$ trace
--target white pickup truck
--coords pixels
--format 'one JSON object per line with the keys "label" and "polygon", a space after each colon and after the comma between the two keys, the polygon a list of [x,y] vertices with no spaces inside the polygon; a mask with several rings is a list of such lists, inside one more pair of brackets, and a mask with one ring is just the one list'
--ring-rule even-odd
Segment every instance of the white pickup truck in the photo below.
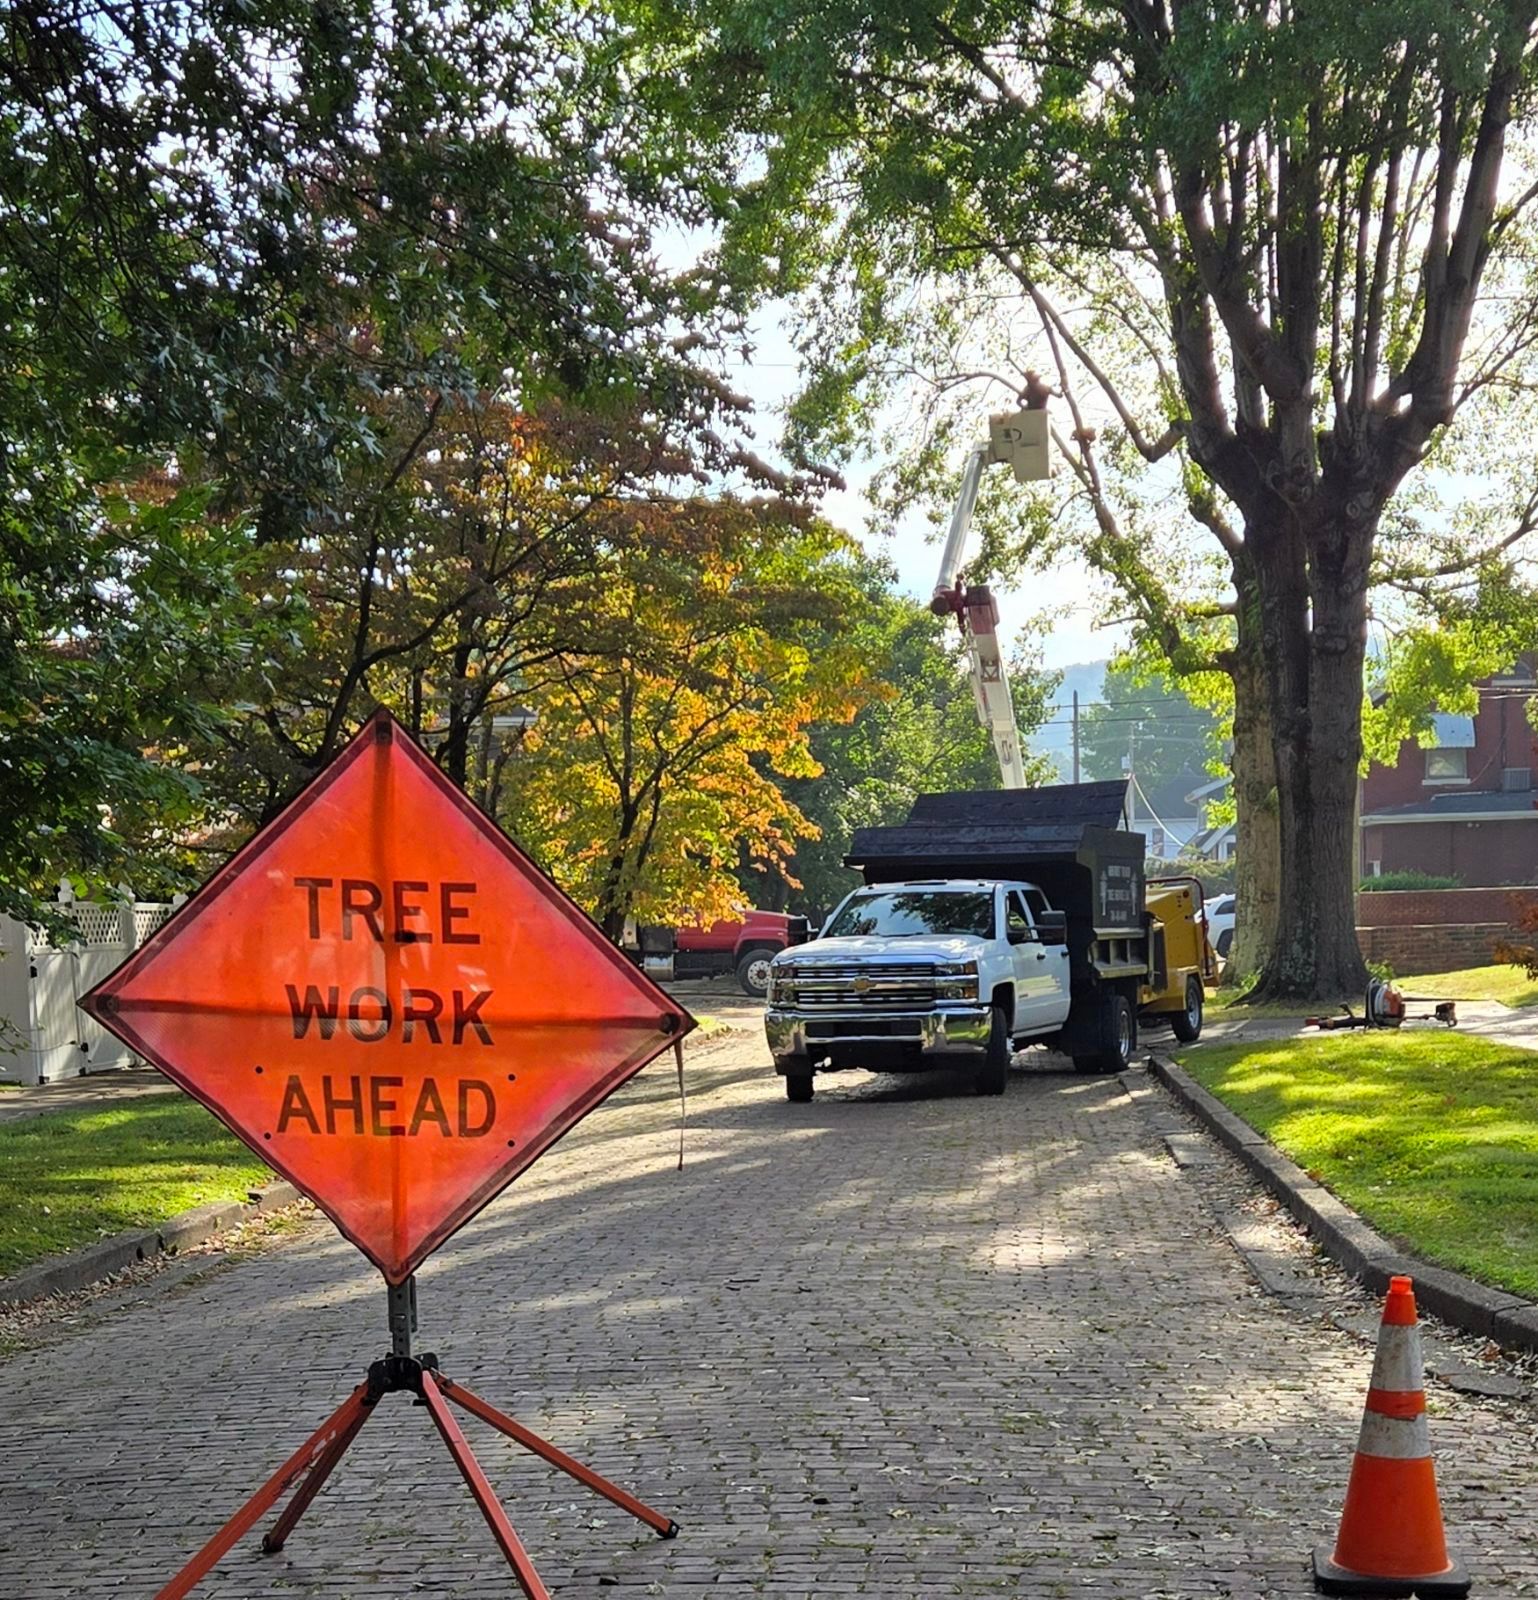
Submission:
{"label": "white pickup truck", "polygon": [[973,1068],[980,1093],[1003,1093],[1012,1047],[1036,1042],[1059,1050],[1086,1074],[1123,1070],[1136,1047],[1139,1020],[1168,1025],[1183,1042],[1200,1036],[1206,983],[1216,976],[1205,932],[1200,885],[1193,879],[1146,880],[1143,836],[1124,830],[1125,782],[918,795],[904,823],[855,829],[845,862],[866,880],[838,906],[817,940],[783,951],[770,964],[766,1027],[770,1049],[791,1101],[811,1098],[815,1072],[850,1067],[904,1071],[936,1066]]}
{"label": "white pickup truck", "polygon": [[[901,1071],[952,1065],[974,1069],[979,1093],[1003,1094],[1010,1055],[1019,1044],[1052,1041],[1068,1018],[1071,1006],[1070,954],[1064,913],[1054,909],[1038,886],[1019,880],[950,879],[880,883],[855,890],[839,905],[817,939],[778,954],[770,964],[766,1034],[790,1101],[811,1099],[814,1071],[852,1067]],[[1135,1023],[1130,999],[1118,996],[1109,1007],[1104,1067],[1124,1067],[1135,1045]]]}

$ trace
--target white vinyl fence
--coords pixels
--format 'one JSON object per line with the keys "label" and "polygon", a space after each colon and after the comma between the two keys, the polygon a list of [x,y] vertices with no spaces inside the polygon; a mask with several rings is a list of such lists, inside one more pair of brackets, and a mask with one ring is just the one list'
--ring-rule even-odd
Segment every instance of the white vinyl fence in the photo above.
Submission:
{"label": "white vinyl fence", "polygon": [[158,903],[105,904],[82,902],[59,908],[77,924],[78,939],[62,947],[51,944],[39,931],[9,917],[0,916],[0,1080],[33,1085],[134,1064],[138,1058],[77,1007],[76,1002],[139,947],[165,922],[173,907]]}

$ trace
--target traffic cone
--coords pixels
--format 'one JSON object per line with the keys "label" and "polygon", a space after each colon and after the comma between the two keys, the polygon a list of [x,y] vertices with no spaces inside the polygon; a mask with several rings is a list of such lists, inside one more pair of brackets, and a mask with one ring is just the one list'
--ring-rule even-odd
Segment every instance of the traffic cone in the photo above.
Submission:
{"label": "traffic cone", "polygon": [[1429,1443],[1420,1338],[1412,1279],[1396,1275],[1390,1280],[1356,1454],[1352,1465],[1338,1537],[1333,1548],[1321,1545],[1313,1553],[1315,1586],[1325,1594],[1395,1596],[1466,1596],[1472,1586],[1465,1570],[1448,1556]]}

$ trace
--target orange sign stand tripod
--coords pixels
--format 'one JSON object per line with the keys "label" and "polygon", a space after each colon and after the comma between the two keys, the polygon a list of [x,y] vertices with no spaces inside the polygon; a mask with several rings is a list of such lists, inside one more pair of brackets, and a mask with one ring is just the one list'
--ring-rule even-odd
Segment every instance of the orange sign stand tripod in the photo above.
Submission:
{"label": "orange sign stand tripod", "polygon": [[298,1490],[261,1542],[265,1553],[278,1552],[385,1395],[404,1391],[413,1394],[429,1414],[528,1600],[549,1600],[549,1594],[450,1409],[451,1401],[671,1540],[680,1531],[677,1524],[449,1378],[440,1369],[435,1354],[412,1355],[410,1338],[416,1327],[415,1277],[388,1289],[392,1353],[372,1363],[366,1379],[157,1595],[154,1600],[182,1600],[273,1508],[296,1483]]}

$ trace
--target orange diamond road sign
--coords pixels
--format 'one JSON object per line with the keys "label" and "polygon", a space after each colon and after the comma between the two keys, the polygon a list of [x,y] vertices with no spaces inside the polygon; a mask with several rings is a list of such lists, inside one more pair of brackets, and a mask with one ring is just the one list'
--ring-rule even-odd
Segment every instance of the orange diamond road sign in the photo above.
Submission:
{"label": "orange diamond road sign", "polygon": [[696,1024],[690,1015],[637,969],[440,771],[394,720],[381,711],[283,813],[257,835],[139,951],[81,1002],[85,1010],[192,1094],[315,1203],[396,1285],[581,1117]]}

